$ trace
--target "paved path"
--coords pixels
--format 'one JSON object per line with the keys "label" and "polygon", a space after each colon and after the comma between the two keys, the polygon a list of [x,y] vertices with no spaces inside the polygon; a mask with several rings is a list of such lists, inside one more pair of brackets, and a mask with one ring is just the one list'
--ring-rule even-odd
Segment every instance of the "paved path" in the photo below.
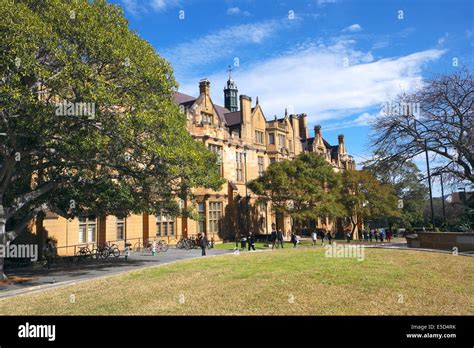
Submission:
{"label": "paved path", "polygon": [[[49,269],[42,267],[29,267],[14,269],[6,269],[5,274],[13,279],[22,279],[22,281],[17,281],[7,284],[0,284],[0,299],[25,293],[63,286],[109,275],[121,273],[128,271],[175,262],[181,260],[201,257],[201,249],[185,250],[170,248],[166,253],[158,253],[156,256],[135,252],[127,260],[122,256],[116,259],[112,258],[103,261],[91,260],[80,262],[70,262],[54,265]],[[222,250],[212,249],[207,251],[208,256],[219,255],[232,252],[227,250]]]}

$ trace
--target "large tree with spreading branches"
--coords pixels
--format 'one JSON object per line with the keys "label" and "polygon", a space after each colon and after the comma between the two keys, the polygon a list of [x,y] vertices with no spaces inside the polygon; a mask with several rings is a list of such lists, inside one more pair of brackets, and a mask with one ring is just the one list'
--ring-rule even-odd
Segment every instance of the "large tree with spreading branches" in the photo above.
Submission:
{"label": "large tree with spreading branches", "polygon": [[247,186],[258,195],[261,201],[271,201],[273,209],[278,213],[285,213],[293,218],[294,228],[296,228],[296,223],[303,220],[342,216],[345,208],[338,202],[341,185],[341,180],[340,176],[323,157],[314,153],[302,153],[293,160],[285,160],[271,164],[262,176],[250,182]]}
{"label": "large tree with spreading branches", "polygon": [[[170,64],[158,55],[152,47],[130,30],[121,8],[101,0],[92,1],[52,0],[0,0],[0,118],[0,245],[4,246],[20,234],[31,219],[46,208],[68,217],[86,213],[125,215],[132,212],[155,212],[164,205],[171,209],[176,208],[176,197],[186,198],[192,187],[201,186],[218,189],[222,183],[218,173],[217,157],[190,136],[185,127],[185,118],[173,100],[173,92],[178,88]],[[0,275],[3,275],[3,259],[0,259]]]}
{"label": "large tree with spreading branches", "polygon": [[385,105],[382,115],[373,122],[374,133],[373,145],[375,153],[380,155],[375,158],[373,162],[384,162],[394,166],[398,166],[422,153],[427,149],[435,158],[433,165],[433,174],[444,173],[446,179],[454,181],[469,181],[474,184],[474,80],[472,72],[465,67],[449,75],[441,75],[425,81],[413,93],[403,93]]}

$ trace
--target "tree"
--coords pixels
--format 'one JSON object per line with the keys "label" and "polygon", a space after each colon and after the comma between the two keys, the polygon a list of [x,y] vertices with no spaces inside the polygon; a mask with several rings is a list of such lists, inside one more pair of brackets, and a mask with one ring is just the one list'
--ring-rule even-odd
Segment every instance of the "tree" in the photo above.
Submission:
{"label": "tree", "polygon": [[389,185],[381,183],[376,177],[366,170],[347,170],[342,175],[343,188],[342,202],[351,221],[352,227],[351,234],[353,238],[356,229],[362,222],[371,219],[390,217],[397,217],[401,214],[397,210],[397,199],[393,188]]}
{"label": "tree", "polygon": [[423,184],[423,176],[419,169],[413,161],[409,160],[398,166],[392,166],[385,162],[374,162],[368,161],[364,163],[363,170],[367,170],[372,174],[383,184],[392,186],[397,197],[403,201],[403,208],[400,210],[401,214],[399,217],[392,217],[388,219],[390,229],[394,222],[401,226],[410,228],[415,225],[423,223],[423,214],[425,202],[427,198],[428,192],[426,185]]}
{"label": "tree", "polygon": [[249,189],[259,196],[261,201],[272,201],[273,209],[278,213],[286,213],[293,218],[294,228],[297,220],[313,219],[340,216],[344,213],[344,208],[338,202],[340,188],[341,184],[340,177],[326,161],[323,157],[313,153],[302,153],[293,160],[286,160],[271,164],[262,176],[248,183]]}
{"label": "tree", "polygon": [[384,155],[376,160],[397,166],[425,151],[425,139],[429,151],[435,154],[436,158],[442,159],[441,163],[433,169],[433,174],[445,173],[446,179],[474,182],[474,81],[472,73],[465,68],[450,75],[439,76],[427,81],[412,94],[403,93],[388,104],[383,115],[377,118],[373,125],[375,135],[373,145],[376,153]]}
{"label": "tree", "polygon": [[[121,9],[102,0],[94,1],[27,0],[13,1],[0,0],[0,156],[0,246],[16,238],[35,215],[46,207],[64,216],[75,216],[89,213],[123,215],[133,212],[155,212],[162,207],[177,210],[176,197],[185,198],[192,187],[201,186],[217,189],[223,184],[218,172],[217,157],[190,136],[185,127],[186,119],[172,99],[177,86],[170,64],[156,54],[153,48],[130,30]],[[3,259],[0,259],[0,274],[3,274]]]}

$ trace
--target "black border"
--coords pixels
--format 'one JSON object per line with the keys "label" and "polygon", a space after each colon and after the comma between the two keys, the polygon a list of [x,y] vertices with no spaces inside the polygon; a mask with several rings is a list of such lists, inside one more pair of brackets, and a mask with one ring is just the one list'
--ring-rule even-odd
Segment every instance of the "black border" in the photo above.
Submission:
{"label": "black border", "polygon": [[[474,316],[299,316],[212,316],[67,316],[63,317],[43,316],[2,316],[0,320],[0,347],[31,346],[88,346],[126,345],[133,347],[144,345],[171,346],[181,345],[190,346],[222,346],[247,344],[260,346],[267,345],[302,346],[301,344],[319,345],[364,346],[370,345],[385,346],[436,346],[440,345],[452,347],[462,346],[474,347]],[[27,323],[40,325],[49,324],[56,324],[56,339],[52,343],[45,338],[18,338],[18,326]],[[421,333],[419,330],[411,329],[411,325],[448,325],[456,325],[455,330],[426,329],[422,333],[456,333],[456,338],[436,338],[410,339],[406,337],[406,333]]]}

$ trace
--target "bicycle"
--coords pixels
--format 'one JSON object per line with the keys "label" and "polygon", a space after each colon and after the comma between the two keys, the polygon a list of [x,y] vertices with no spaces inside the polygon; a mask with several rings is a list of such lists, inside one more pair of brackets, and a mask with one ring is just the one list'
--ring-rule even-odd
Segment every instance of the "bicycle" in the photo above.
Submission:
{"label": "bicycle", "polygon": [[97,259],[101,259],[99,258],[105,259],[109,256],[108,253],[108,251],[106,245],[97,245],[97,247],[91,250],[91,257]]}
{"label": "bicycle", "polygon": [[120,255],[120,251],[117,245],[115,244],[110,244],[110,242],[108,242],[98,247],[92,251],[92,254],[96,256],[96,258],[102,257],[100,258],[106,259],[110,256],[115,256],[113,257],[118,258]]}
{"label": "bicycle", "polygon": [[85,247],[81,247],[79,251],[77,251],[74,257],[74,261],[81,261],[91,257],[92,255],[92,253],[90,249],[86,246]]}
{"label": "bicycle", "polygon": [[161,240],[159,242],[158,240],[157,247],[157,251],[160,252],[167,252],[169,248],[169,246],[165,241]]}

